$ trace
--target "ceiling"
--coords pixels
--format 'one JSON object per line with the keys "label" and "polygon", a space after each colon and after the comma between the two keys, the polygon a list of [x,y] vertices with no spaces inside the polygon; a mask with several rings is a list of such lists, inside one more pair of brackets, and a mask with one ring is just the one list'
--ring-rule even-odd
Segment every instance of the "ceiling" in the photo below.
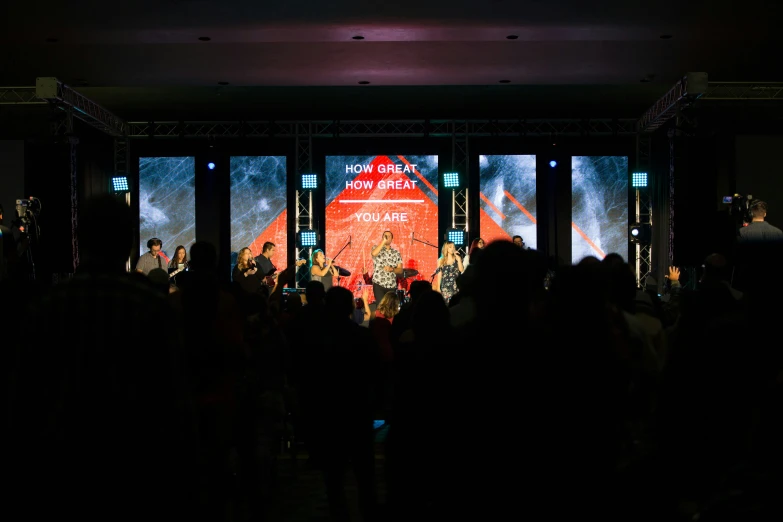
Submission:
{"label": "ceiling", "polygon": [[0,86],[34,85],[37,76],[55,76],[125,119],[217,119],[267,117],[347,118],[352,117],[496,117],[637,116],[687,71],[704,71],[717,81],[781,81],[783,38],[776,30],[783,18],[783,2],[752,0],[737,2],[696,0],[651,2],[562,0],[436,0],[356,1],[142,0],[127,3],[41,0],[32,6],[12,0],[0,8]]}

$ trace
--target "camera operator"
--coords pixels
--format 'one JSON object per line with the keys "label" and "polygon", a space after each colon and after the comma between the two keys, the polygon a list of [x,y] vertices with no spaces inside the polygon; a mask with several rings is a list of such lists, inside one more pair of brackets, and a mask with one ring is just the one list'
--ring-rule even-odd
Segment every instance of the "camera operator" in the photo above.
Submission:
{"label": "camera operator", "polygon": [[17,242],[15,236],[14,231],[3,223],[4,213],[2,205],[0,203],[0,282],[3,282],[12,277],[15,273],[18,267],[19,257],[17,249]]}
{"label": "camera operator", "polygon": [[783,241],[783,231],[765,221],[767,213],[767,205],[764,201],[756,200],[750,204],[749,210],[751,222],[739,229],[739,242],[754,242]]}

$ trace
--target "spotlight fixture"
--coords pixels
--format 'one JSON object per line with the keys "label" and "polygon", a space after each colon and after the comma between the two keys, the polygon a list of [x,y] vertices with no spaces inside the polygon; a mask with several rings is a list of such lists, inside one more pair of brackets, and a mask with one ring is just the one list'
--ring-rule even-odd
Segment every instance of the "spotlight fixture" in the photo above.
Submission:
{"label": "spotlight fixture", "polygon": [[673,37],[673,35],[669,34],[663,34],[659,36],[659,38],[665,40],[674,38]]}
{"label": "spotlight fixture", "polygon": [[370,83],[370,81],[369,81],[363,80],[365,81],[359,81],[358,84],[363,85],[369,85]]}
{"label": "spotlight fixture", "polygon": [[646,188],[648,185],[648,174],[645,172],[632,172],[632,188]]}
{"label": "spotlight fixture", "polygon": [[443,188],[449,188],[454,189],[459,188],[460,184],[460,177],[458,172],[448,172],[443,174]]}
{"label": "spotlight fixture", "polygon": [[364,40],[365,38],[365,37],[360,35],[356,35],[351,38],[354,40]]}
{"label": "spotlight fixture", "polygon": [[207,162],[207,168],[210,170],[214,170],[216,166],[217,165],[213,162],[209,162],[208,164]]}
{"label": "spotlight fixture", "polygon": [[296,238],[297,248],[311,248],[317,246],[319,238],[319,235],[317,231],[310,229],[301,229],[297,234]]}
{"label": "spotlight fixture", "polygon": [[447,231],[446,236],[446,240],[454,243],[456,247],[460,247],[465,245],[465,231],[462,229],[452,228]]}
{"label": "spotlight fixture", "polygon": [[651,239],[651,228],[650,224],[644,224],[636,223],[631,225],[629,231],[629,240],[633,243],[649,243]]}
{"label": "spotlight fixture", "polygon": [[511,81],[507,79],[503,79],[498,81],[500,82],[498,83],[506,84],[511,83]]}
{"label": "spotlight fixture", "polygon": [[198,38],[199,41],[207,42],[211,40],[211,38],[206,36],[203,36]]}
{"label": "spotlight fixture", "polygon": [[111,178],[112,184],[112,192],[117,194],[126,193],[130,192],[127,176],[115,176]]}
{"label": "spotlight fixture", "polygon": [[551,168],[555,168],[557,165],[557,161],[553,160],[552,159],[549,163],[549,165]]}
{"label": "spotlight fixture", "polygon": [[514,34],[506,36],[506,39],[511,40],[515,40],[519,38],[519,36],[517,35],[512,35]]}
{"label": "spotlight fixture", "polygon": [[229,85],[229,82],[225,81],[220,81],[216,83],[221,86],[225,86]]}
{"label": "spotlight fixture", "polygon": [[318,188],[317,175],[315,174],[301,174],[301,188],[304,190],[315,190]]}

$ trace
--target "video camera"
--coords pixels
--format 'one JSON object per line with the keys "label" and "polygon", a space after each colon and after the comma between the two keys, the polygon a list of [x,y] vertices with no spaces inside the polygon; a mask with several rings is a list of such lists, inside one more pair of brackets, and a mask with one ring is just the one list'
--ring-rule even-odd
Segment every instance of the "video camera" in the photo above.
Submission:
{"label": "video camera", "polygon": [[729,205],[729,213],[741,227],[743,223],[747,223],[752,221],[752,217],[750,213],[750,207],[753,201],[753,196],[749,194],[747,195],[734,194],[733,196],[725,196],[723,199],[723,203]]}
{"label": "video camera", "polygon": [[30,228],[36,228],[36,221],[40,214],[42,206],[39,199],[32,196],[26,199],[16,199],[16,220],[12,221],[15,226],[19,227],[20,231],[28,233]]}

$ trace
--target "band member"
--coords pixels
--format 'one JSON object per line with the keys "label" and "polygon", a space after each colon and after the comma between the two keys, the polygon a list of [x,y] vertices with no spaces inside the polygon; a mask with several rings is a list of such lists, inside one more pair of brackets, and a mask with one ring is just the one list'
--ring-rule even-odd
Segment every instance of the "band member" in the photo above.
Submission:
{"label": "band member", "polygon": [[468,253],[463,261],[464,268],[467,268],[471,262],[471,261],[475,261],[476,256],[473,255],[485,247],[485,241],[481,238],[477,238],[472,241],[468,251]]}
{"label": "band member", "polygon": [[277,246],[271,242],[264,242],[262,249],[262,253],[254,260],[262,277],[272,277],[277,270],[271,259],[274,254]]}
{"label": "band member", "polygon": [[240,250],[237,257],[237,263],[232,272],[232,279],[239,284],[243,291],[249,294],[254,294],[259,292],[261,287],[262,281],[261,275],[252,255],[250,248],[246,247]]}
{"label": "band member", "polygon": [[385,294],[390,291],[396,291],[397,287],[397,276],[403,273],[402,257],[399,251],[391,247],[391,243],[393,239],[393,235],[391,231],[387,230],[382,233],[382,240],[379,245],[372,247],[371,254],[373,261],[373,274],[372,279],[375,302],[379,303]]}
{"label": "band member", "polygon": [[338,275],[338,270],[333,264],[332,258],[327,260],[324,253],[321,249],[317,249],[312,253],[310,261],[310,274],[311,280],[321,281],[324,286],[324,289],[328,291],[333,286],[333,277]]}
{"label": "band member", "polygon": [[441,257],[438,259],[437,268],[435,273],[436,277],[433,285],[433,289],[441,293],[447,302],[459,291],[457,285],[456,281],[458,277],[464,270],[461,258],[456,252],[455,246],[453,242],[447,241],[443,244]]}
{"label": "band member", "polygon": [[165,269],[168,264],[161,255],[162,241],[158,238],[152,238],[146,243],[149,251],[140,256],[136,266],[136,272],[148,275],[151,270],[155,268]]}
{"label": "band member", "polygon": [[178,245],[168,265],[169,281],[171,286],[176,287],[176,281],[177,275],[186,270],[188,266],[187,252],[185,247],[182,245]]}

